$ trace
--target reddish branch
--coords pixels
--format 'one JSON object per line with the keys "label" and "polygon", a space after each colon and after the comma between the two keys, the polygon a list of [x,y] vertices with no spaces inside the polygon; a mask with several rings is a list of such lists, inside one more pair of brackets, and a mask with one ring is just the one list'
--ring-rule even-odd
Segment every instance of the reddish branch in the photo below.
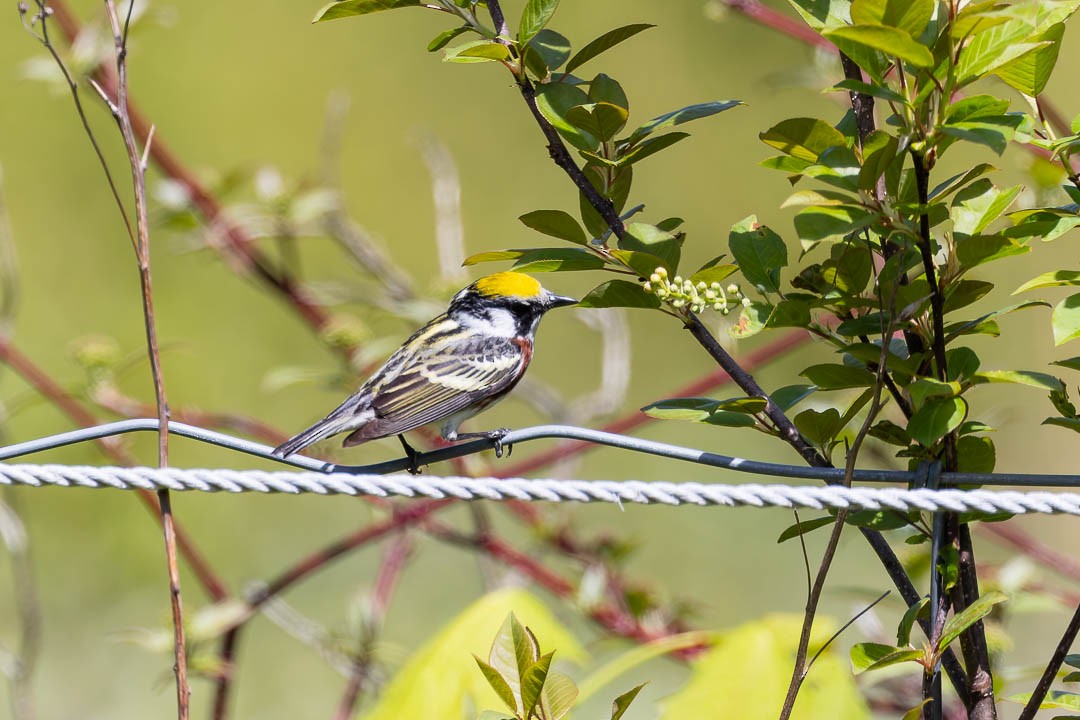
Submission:
{"label": "reddish branch", "polygon": [[[53,379],[5,339],[0,337],[0,359],[10,367],[32,387],[80,427],[94,427],[99,421]],[[176,531],[178,548],[195,576],[210,598],[219,601],[229,597],[224,585],[181,527],[177,524]],[[139,464],[115,438],[103,438],[95,441],[108,456],[119,465],[131,466]],[[160,509],[154,494],[146,490],[137,490],[137,494],[154,516],[160,519]]]}

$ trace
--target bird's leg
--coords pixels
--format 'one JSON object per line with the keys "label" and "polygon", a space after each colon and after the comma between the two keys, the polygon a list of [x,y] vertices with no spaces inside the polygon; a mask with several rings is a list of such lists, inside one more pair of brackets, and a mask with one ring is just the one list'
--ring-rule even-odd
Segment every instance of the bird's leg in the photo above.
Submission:
{"label": "bird's leg", "polygon": [[512,453],[512,444],[503,445],[502,439],[512,431],[508,428],[498,428],[498,429],[482,432],[465,433],[457,434],[453,441],[458,441],[466,439],[486,439],[493,442],[493,448],[497,458],[502,458],[504,450],[508,458]]}
{"label": "bird's leg", "polygon": [[403,434],[399,434],[398,437],[403,447],[405,453],[409,461],[409,464],[406,469],[410,474],[415,475],[421,474],[421,469],[417,462],[420,453],[408,444]]}

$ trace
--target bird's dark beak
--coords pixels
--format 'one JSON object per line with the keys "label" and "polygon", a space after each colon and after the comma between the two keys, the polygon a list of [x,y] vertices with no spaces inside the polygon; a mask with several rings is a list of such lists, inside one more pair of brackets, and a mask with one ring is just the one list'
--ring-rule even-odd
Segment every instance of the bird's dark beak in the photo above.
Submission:
{"label": "bird's dark beak", "polygon": [[565,306],[573,305],[578,303],[578,300],[570,297],[557,295],[553,294],[549,294],[547,301],[547,305],[548,309]]}

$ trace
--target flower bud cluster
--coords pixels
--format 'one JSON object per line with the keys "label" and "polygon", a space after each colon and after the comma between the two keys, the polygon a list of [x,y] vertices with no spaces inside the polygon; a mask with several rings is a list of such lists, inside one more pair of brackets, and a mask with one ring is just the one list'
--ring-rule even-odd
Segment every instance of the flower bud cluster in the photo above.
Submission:
{"label": "flower bud cluster", "polygon": [[669,279],[667,270],[659,266],[643,284],[643,289],[677,309],[686,308],[695,313],[700,313],[709,308],[726,315],[736,306],[750,306],[750,300],[743,295],[738,285],[732,283],[725,288],[718,282],[707,283],[703,282],[694,282],[679,276]]}

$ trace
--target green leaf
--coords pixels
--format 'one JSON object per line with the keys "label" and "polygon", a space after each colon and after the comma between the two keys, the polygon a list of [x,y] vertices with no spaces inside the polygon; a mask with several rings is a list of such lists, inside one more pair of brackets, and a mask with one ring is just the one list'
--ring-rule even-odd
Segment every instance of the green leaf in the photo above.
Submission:
{"label": "green leaf", "polygon": [[884,25],[900,29],[914,37],[920,36],[927,26],[933,14],[936,3],[932,0],[853,0],[851,7],[851,22],[857,25]]}
{"label": "green leaf", "polygon": [[621,152],[621,145],[617,163],[621,167],[627,167],[663,150],[690,136],[687,132],[670,132],[659,136],[646,139],[642,142],[629,147],[626,152]]}
{"label": "green leaf", "polygon": [[434,37],[428,44],[427,49],[430,52],[435,52],[445,47],[452,40],[471,29],[469,25],[463,25],[445,31]]}
{"label": "green leaf", "polygon": [[745,339],[753,336],[764,330],[766,322],[772,311],[772,306],[766,303],[752,302],[749,307],[745,306],[740,312],[738,320],[727,330],[730,336],[737,339]]}
{"label": "green leaf", "polygon": [[1080,271],[1068,270],[1057,270],[1042,274],[1025,283],[1011,294],[1015,294],[1038,288],[1062,286],[1075,286],[1080,285]]}
{"label": "green leaf", "polygon": [[542,248],[526,250],[514,263],[513,268],[525,272],[555,272],[593,270],[604,268],[604,261],[600,258],[584,248]]}
{"label": "green leaf", "polygon": [[500,43],[484,39],[469,42],[449,48],[445,52],[443,60],[449,62],[469,63],[508,60],[510,56],[510,51],[506,46]]}
{"label": "green leaf", "polygon": [[788,298],[780,301],[773,309],[766,322],[766,327],[772,328],[783,327],[796,327],[803,328],[808,327],[811,321],[811,306],[808,301]]}
{"label": "green leaf", "polygon": [[971,269],[980,265],[996,260],[1030,252],[1031,248],[1027,245],[1002,235],[977,235],[968,237],[956,237],[956,258],[964,269]]}
{"label": "green leaf", "polygon": [[949,178],[932,189],[928,196],[928,200],[936,200],[942,198],[963,187],[974,180],[986,174],[998,170],[993,166],[986,163],[981,163],[966,171],[953,176]]}
{"label": "green leaf", "polygon": [[898,626],[897,637],[897,642],[898,646],[906,646],[910,644],[910,638],[911,632],[917,620],[921,617],[928,618],[929,598],[923,597],[922,599],[909,607],[905,612]]}
{"label": "green leaf", "polygon": [[948,381],[969,381],[979,369],[981,362],[978,356],[972,349],[965,347],[957,347],[946,352],[946,363],[948,370]]}
{"label": "green leaf", "polygon": [[1060,237],[1070,230],[1080,226],[1080,214],[1072,212],[1049,208],[1032,209],[1010,213],[1009,217],[1016,223],[1014,227],[1006,229],[1003,234],[1009,237],[1023,239],[1038,237],[1044,242],[1050,242]]}
{"label": "green leaf", "polygon": [[906,662],[919,662],[923,657],[922,651],[904,647],[896,647],[878,643],[858,643],[852,646],[850,653],[853,673],[857,675],[870,670],[878,669]]}
{"label": "green leaf", "polygon": [[740,101],[714,101],[687,106],[661,115],[651,120],[634,130],[628,138],[620,143],[636,144],[657,130],[682,124],[694,120],[717,114],[742,104]]}
{"label": "green leaf", "polygon": [[753,285],[764,289],[765,293],[778,293],[780,288],[780,270],[788,265],[787,249],[782,239],[768,227],[758,224],[756,216],[751,215],[732,226],[729,236],[729,247],[745,278]]}
{"label": "green leaf", "polygon": [[573,125],[567,118],[567,112],[572,108],[589,102],[587,94],[579,88],[565,83],[543,83],[537,89],[537,107],[544,116],[566,140],[579,149],[593,151],[597,149],[599,141],[595,136]]}
{"label": "green leaf", "polygon": [[668,261],[656,255],[643,251],[619,250],[611,250],[610,254],[635,272],[642,279],[648,278],[659,268],[664,268],[670,275],[675,273]]}
{"label": "green leaf", "polygon": [[853,367],[839,364],[816,364],[808,367],[798,374],[806,378],[821,390],[831,390],[868,387],[873,385],[875,381],[875,375],[864,368]]}
{"label": "green leaf", "polygon": [[973,380],[973,384],[998,383],[1007,383],[1025,385],[1042,389],[1060,392],[1065,389],[1061,380],[1049,374],[1031,371],[1019,371],[997,370],[975,373]]}
{"label": "green leaf", "polygon": [[517,700],[507,681],[500,672],[474,654],[473,656],[476,662],[488,683],[508,709],[515,714],[519,712],[517,704]]}
{"label": "green leaf", "polygon": [[629,102],[624,90],[617,81],[605,74],[599,72],[591,82],[588,95],[590,100],[595,103],[609,103],[625,110],[629,111]]}
{"label": "green leaf", "polygon": [[1056,23],[1032,39],[1038,41],[1032,49],[998,67],[993,72],[1006,83],[1017,90],[1031,97],[1036,97],[1042,93],[1056,64],[1065,28],[1065,23]]}
{"label": "green leaf", "polygon": [[1060,302],[1054,309],[1052,316],[1052,328],[1056,346],[1080,336],[1080,294],[1074,294]]}
{"label": "green leaf", "polygon": [[1049,307],[1048,303],[1040,301],[1028,301],[1003,308],[983,315],[976,319],[949,324],[945,327],[946,341],[949,342],[961,335],[975,333],[985,333],[997,335],[996,324],[992,320],[1019,310],[1037,307]]}
{"label": "green leaf", "polygon": [[561,659],[581,663],[586,657],[584,650],[572,633],[561,625],[540,600],[520,589],[498,591],[482,597],[447,623],[440,631],[429,636],[423,645],[397,671],[379,696],[377,704],[365,715],[365,720],[399,720],[411,718],[473,717],[477,707],[494,707],[502,705],[483,675],[472,664],[460,661],[473,653],[487,657],[491,641],[511,610],[524,619],[553,647],[558,647]]}
{"label": "green leaf", "polygon": [[945,382],[932,378],[925,377],[910,383],[906,389],[911,398],[913,404],[916,409],[921,408],[930,398],[948,398],[957,397],[961,391],[961,385],[957,382]]}
{"label": "green leaf", "polygon": [[491,251],[478,253],[468,257],[463,261],[463,266],[468,266],[486,262],[493,262],[509,260],[516,260],[527,252],[523,250],[507,250],[505,251]]}
{"label": "green leaf", "polygon": [[622,42],[645,30],[656,26],[649,24],[630,24],[609,31],[586,44],[570,61],[567,65],[566,72],[571,73],[586,62]]}
{"label": "green leaf", "polygon": [[375,12],[403,7],[419,7],[424,4],[422,0],[338,0],[322,7],[316,14],[312,22],[319,22],[348,17],[368,14]]}
{"label": "green leaf", "polygon": [[[1063,709],[1076,711],[1080,711],[1080,694],[1073,693],[1065,691],[1051,690],[1046,693],[1043,702],[1039,705],[1039,709]],[[1010,701],[1025,704],[1029,701],[1033,693],[1027,692],[1010,696],[1004,699]],[[1052,720],[1063,720],[1060,718],[1055,718]]]}
{"label": "green leaf", "polygon": [[554,653],[547,653],[526,669],[521,678],[521,688],[523,715],[530,716],[540,699],[545,681],[549,672]]}
{"label": "green leaf", "polygon": [[769,394],[770,400],[781,410],[785,412],[787,411],[814,393],[817,388],[812,385],[790,385],[778,389]]}
{"label": "green leaf", "polygon": [[805,535],[819,528],[831,526],[836,523],[836,518],[831,516],[825,516],[795,523],[784,530],[777,539],[777,544]]}
{"label": "green leaf", "polygon": [[1080,370],[1080,357],[1074,357],[1063,360],[1051,362],[1051,364],[1074,370]]}
{"label": "green leaf", "polygon": [[765,398],[737,398],[719,401],[708,398],[675,398],[655,402],[642,408],[642,412],[653,418],[667,420],[679,420],[733,427],[750,427],[754,425],[753,414],[764,411],[766,404]]}
{"label": "green leaf", "polygon": [[885,442],[902,447],[906,447],[911,444],[911,439],[906,430],[893,422],[888,420],[881,420],[873,425],[868,432],[870,436]]}
{"label": "green leaf", "polygon": [[1032,45],[1024,42],[1032,33],[1034,29],[1031,25],[1019,19],[1012,19],[977,33],[961,51],[956,68],[957,82],[962,86],[978,79],[1009,63],[1032,49]]}
{"label": "green leaf", "polygon": [[[733,720],[757,720],[779,716],[785,690],[791,677],[791,661],[796,652],[800,635],[801,616],[774,614],[724,630],[717,643],[688,666],[690,677],[681,688],[664,701],[663,718],[690,720],[722,718]],[[818,656],[808,680],[801,686],[795,717],[834,720],[867,720],[871,714],[837,645],[833,644],[825,648]],[[815,621],[810,641],[810,655],[814,654],[836,630],[836,624],[826,617],[819,616]]]}
{"label": "green leaf", "polygon": [[966,280],[952,282],[946,289],[945,299],[943,308],[945,313],[951,313],[968,306],[980,300],[994,288],[994,284],[986,281]]}
{"label": "green leaf", "polygon": [[963,421],[967,412],[967,404],[961,397],[931,399],[916,411],[909,421],[907,429],[912,438],[926,447],[930,447],[947,434],[958,427]]}
{"label": "green leaf", "polygon": [[947,620],[937,647],[941,651],[948,647],[955,639],[967,629],[989,614],[995,605],[1005,602],[1008,598],[1005,594],[999,591],[991,591],[981,595],[978,599],[962,611]]}
{"label": "green leaf", "polygon": [[550,73],[563,65],[571,54],[571,45],[569,40],[561,34],[549,29],[544,29],[531,39],[527,45],[526,62],[535,75],[540,78],[546,78]]}
{"label": "green leaf", "polygon": [[862,149],[863,155],[862,167],[859,172],[859,187],[863,190],[871,190],[885,173],[896,157],[898,148],[898,141],[896,137],[882,131],[874,131],[864,140]]}
{"label": "green leaf", "polygon": [[695,273],[689,278],[695,285],[701,281],[709,285],[715,282],[721,283],[739,270],[739,266],[732,264],[720,264],[707,267],[700,270]]}
{"label": "green leaf", "polygon": [[625,228],[625,234],[618,242],[620,249],[643,252],[659,257],[665,264],[670,273],[674,273],[678,266],[681,255],[681,244],[679,239],[674,235],[647,223],[626,223]]}
{"label": "green leaf", "polygon": [[559,0],[528,0],[522,12],[517,38],[519,45],[524,46],[547,25],[559,4]]}
{"label": "green leaf", "polygon": [[858,50],[854,45],[880,51],[889,56],[897,57],[918,68],[931,68],[935,61],[930,50],[916,40],[908,33],[897,28],[880,25],[851,25],[827,31],[823,35],[834,43],[841,51]]}
{"label": "green leaf", "polygon": [[597,308],[625,307],[630,308],[659,308],[661,304],[656,296],[646,292],[639,284],[623,280],[611,280],[600,285],[592,290],[578,302],[578,307]]}
{"label": "green leaf", "polygon": [[1019,128],[1025,124],[1026,120],[1023,115],[1011,113],[997,116],[980,117],[970,120],[946,123],[939,128],[943,134],[959,139],[987,146],[999,155],[1003,153],[1007,146],[1014,138]]}
{"label": "green leaf", "polygon": [[1019,185],[1004,191],[999,190],[987,178],[976,182],[958,193],[952,203],[951,214],[956,234],[974,235],[981,232],[992,222],[1002,215],[1013,202],[1022,189]]}
{"label": "green leaf", "polygon": [[546,716],[552,720],[560,720],[568,714],[573,707],[574,703],[578,696],[578,689],[569,676],[556,671],[550,671],[544,684],[541,697],[541,701],[546,711]]}
{"label": "green leaf", "polygon": [[823,447],[832,441],[843,428],[843,423],[839,411],[834,408],[827,408],[822,411],[811,409],[805,410],[796,415],[793,419],[795,426],[808,441],[819,447]]}
{"label": "green leaf", "polygon": [[1046,419],[1041,423],[1044,425],[1052,425],[1062,427],[1080,433],[1080,419],[1076,418],[1055,417],[1051,417]]}
{"label": "green leaf", "polygon": [[852,79],[845,79],[824,92],[847,91],[867,95],[902,105],[909,104],[904,97],[887,86],[870,83]]}
{"label": "green leaf", "polygon": [[522,215],[518,218],[524,225],[541,233],[577,244],[588,245],[588,238],[578,222],[569,214],[560,210],[537,210]]}
{"label": "green leaf", "polygon": [[814,242],[836,237],[842,237],[873,223],[879,217],[860,207],[850,206],[812,206],[804,209],[797,214],[793,223],[799,236],[804,242]]}
{"label": "green leaf", "polygon": [[645,682],[616,697],[612,704],[611,720],[620,720],[631,704],[645,685]]}
{"label": "green leaf", "polygon": [[792,118],[783,121],[758,136],[764,143],[800,160],[815,162],[824,151],[832,147],[845,146],[846,140],[842,133],[823,121],[815,118]]}
{"label": "green leaf", "polygon": [[966,435],[958,439],[957,448],[958,472],[989,473],[993,472],[996,462],[996,452],[994,444],[991,438],[971,435]]}

